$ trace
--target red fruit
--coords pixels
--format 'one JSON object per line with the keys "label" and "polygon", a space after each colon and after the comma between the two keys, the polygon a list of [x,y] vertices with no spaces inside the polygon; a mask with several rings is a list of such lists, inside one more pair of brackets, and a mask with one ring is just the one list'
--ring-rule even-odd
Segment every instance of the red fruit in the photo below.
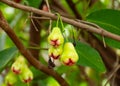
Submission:
{"label": "red fruit", "polygon": [[42,10],[48,12],[49,11],[47,5],[45,3],[42,8]]}

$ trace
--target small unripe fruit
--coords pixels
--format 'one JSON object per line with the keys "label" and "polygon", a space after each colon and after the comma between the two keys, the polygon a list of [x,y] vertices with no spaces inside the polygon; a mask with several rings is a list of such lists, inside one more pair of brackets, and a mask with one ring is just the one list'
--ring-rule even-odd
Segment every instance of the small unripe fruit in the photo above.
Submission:
{"label": "small unripe fruit", "polygon": [[16,74],[20,74],[21,72],[22,65],[16,62],[14,63],[13,64],[11,68],[12,71]]}
{"label": "small unripe fruit", "polygon": [[60,28],[56,27],[54,27],[52,31],[48,37],[48,41],[50,44],[51,45],[55,47],[57,47],[62,44],[64,43],[64,38],[60,30]]}
{"label": "small unripe fruit", "polygon": [[77,62],[79,58],[77,53],[72,43],[68,42],[66,43],[65,43],[63,52],[61,56],[61,60],[63,64],[70,66],[71,66]]}
{"label": "small unripe fruit", "polygon": [[56,59],[60,58],[60,54],[61,56],[63,49],[62,51],[62,46],[60,46],[56,48],[55,48],[51,46],[48,51],[49,53],[49,57],[53,57],[51,58]]}
{"label": "small unripe fruit", "polygon": [[21,74],[19,76],[21,80],[25,83],[28,83],[33,80],[33,74],[31,70],[27,67],[25,67]]}
{"label": "small unripe fruit", "polygon": [[26,66],[25,60],[24,57],[20,56],[19,56],[16,61],[12,64],[11,70],[16,74],[20,74],[22,72],[22,68],[25,66]]}
{"label": "small unripe fruit", "polygon": [[[6,86],[15,86],[13,85],[17,82],[17,78],[14,73],[10,71],[6,76],[5,78],[5,82]],[[4,85],[3,84],[3,86],[4,86]]]}

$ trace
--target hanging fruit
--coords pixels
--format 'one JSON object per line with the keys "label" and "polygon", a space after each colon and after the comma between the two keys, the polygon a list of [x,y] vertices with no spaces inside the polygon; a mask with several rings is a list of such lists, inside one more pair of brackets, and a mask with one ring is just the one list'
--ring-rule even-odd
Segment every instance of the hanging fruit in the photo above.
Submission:
{"label": "hanging fruit", "polygon": [[63,44],[64,42],[64,38],[61,32],[59,27],[54,27],[52,31],[48,37],[48,40],[49,44],[55,47],[57,47]]}
{"label": "hanging fruit", "polygon": [[48,51],[49,53],[49,57],[53,57],[51,58],[56,59],[60,58],[60,57],[62,53],[62,46],[60,46],[56,48],[55,48],[52,46],[51,46]]}
{"label": "hanging fruit", "polygon": [[61,56],[61,60],[63,64],[70,66],[74,65],[78,60],[79,58],[77,53],[72,43],[70,42],[66,42],[68,43],[65,43],[63,50],[63,52]]}
{"label": "hanging fruit", "polygon": [[24,67],[23,71],[22,72],[19,76],[21,80],[25,83],[28,83],[32,81],[33,79],[33,74],[31,70],[27,67]]}
{"label": "hanging fruit", "polygon": [[17,76],[11,71],[6,75],[5,80],[5,84],[2,85],[5,86],[3,85],[7,86],[14,86],[14,85],[17,81]]}
{"label": "hanging fruit", "polygon": [[20,56],[19,56],[16,61],[12,64],[11,70],[16,74],[20,74],[22,71],[24,66],[25,68],[26,64],[24,57]]}

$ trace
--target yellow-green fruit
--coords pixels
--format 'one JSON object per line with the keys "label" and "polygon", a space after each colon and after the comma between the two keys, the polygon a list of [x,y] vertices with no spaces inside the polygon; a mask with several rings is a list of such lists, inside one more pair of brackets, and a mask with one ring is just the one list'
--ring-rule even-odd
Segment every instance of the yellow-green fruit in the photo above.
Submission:
{"label": "yellow-green fruit", "polygon": [[3,86],[7,86],[4,82],[2,85]]}
{"label": "yellow-green fruit", "polygon": [[17,77],[14,73],[10,71],[6,76],[5,79],[5,84],[8,86],[14,86],[14,85],[17,81]]}
{"label": "yellow-green fruit", "polygon": [[53,57],[51,58],[56,59],[60,58],[61,55],[63,50],[62,47],[62,45],[60,46],[56,48],[55,48],[51,46],[48,51],[49,55],[49,57]]}
{"label": "yellow-green fruit", "polygon": [[57,47],[62,44],[64,43],[64,38],[60,30],[60,28],[56,27],[54,27],[52,31],[48,37],[48,41],[50,44],[51,45],[55,47]]}
{"label": "yellow-green fruit", "polygon": [[77,62],[79,58],[77,53],[72,43],[70,42],[66,42],[68,43],[65,43],[62,55],[61,54],[61,59],[62,63],[66,65],[71,66]]}
{"label": "yellow-green fruit", "polygon": [[19,56],[16,60],[12,65],[11,70],[16,74],[20,74],[22,72],[22,68],[26,66],[26,64],[25,60],[23,56]]}
{"label": "yellow-green fruit", "polygon": [[31,70],[27,67],[25,67],[21,74],[19,76],[21,80],[25,83],[28,83],[33,80],[33,74]]}

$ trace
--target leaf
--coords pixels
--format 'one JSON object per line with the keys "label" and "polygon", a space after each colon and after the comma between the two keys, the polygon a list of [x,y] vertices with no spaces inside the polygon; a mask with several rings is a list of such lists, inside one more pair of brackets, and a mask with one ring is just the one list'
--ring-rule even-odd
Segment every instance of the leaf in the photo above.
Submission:
{"label": "leaf", "polygon": [[15,54],[16,54],[17,50],[17,48],[15,47],[10,47],[12,48],[5,49],[1,51],[0,52],[0,73],[9,62],[10,61],[13,59]]}
{"label": "leaf", "polygon": [[[104,9],[102,10],[96,11],[92,13],[88,16],[87,17],[88,22],[89,21],[97,24],[104,29],[110,32],[115,34],[120,35],[120,11],[116,10],[108,9]],[[119,48],[120,48],[120,46],[117,45],[120,45],[120,42],[117,41],[109,38],[105,38],[105,40],[108,45],[112,47]],[[102,37],[97,35],[96,35],[98,38],[102,40]]]}
{"label": "leaf", "polygon": [[24,0],[25,3],[27,1],[28,5],[32,7],[38,8],[40,5],[42,1],[42,0]]}
{"label": "leaf", "polygon": [[4,32],[0,34],[0,51],[3,50],[4,46],[5,46],[6,34]]}
{"label": "leaf", "polygon": [[80,43],[82,42],[77,42],[75,47],[77,52],[79,56],[79,61],[77,63],[78,65],[87,66],[88,66],[94,69],[99,72],[105,72],[106,70],[106,69],[103,62],[102,61],[102,60],[98,52],[94,49],[88,45],[86,44]]}

